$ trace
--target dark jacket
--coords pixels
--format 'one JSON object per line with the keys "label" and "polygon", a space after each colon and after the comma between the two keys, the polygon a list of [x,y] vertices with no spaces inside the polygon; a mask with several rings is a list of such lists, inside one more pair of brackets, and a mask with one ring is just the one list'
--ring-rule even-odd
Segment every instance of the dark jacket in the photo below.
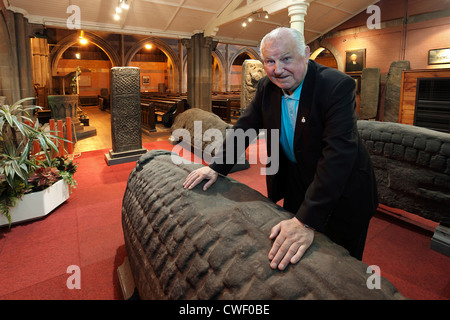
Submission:
{"label": "dark jacket", "polygon": [[[352,78],[337,70],[323,66],[310,60],[304,81],[299,104],[294,140],[294,151],[300,176],[304,186],[303,190],[287,190],[285,182],[288,174],[288,161],[280,145],[279,152],[279,169],[277,173],[266,177],[268,197],[275,202],[285,197],[287,193],[296,193],[303,201],[295,214],[300,221],[326,234],[330,221],[334,221],[339,225],[344,225],[350,230],[357,228],[362,223],[367,225],[378,204],[375,179],[369,155],[358,133],[357,126],[357,119],[354,89],[356,84]],[[251,128],[272,130],[281,128],[281,103],[282,91],[266,77],[260,80],[255,97],[233,127],[245,130]],[[231,169],[232,165],[211,163],[210,167],[225,176]],[[271,144],[271,135],[267,134],[267,151],[270,158]],[[335,225],[330,228],[339,228]]]}

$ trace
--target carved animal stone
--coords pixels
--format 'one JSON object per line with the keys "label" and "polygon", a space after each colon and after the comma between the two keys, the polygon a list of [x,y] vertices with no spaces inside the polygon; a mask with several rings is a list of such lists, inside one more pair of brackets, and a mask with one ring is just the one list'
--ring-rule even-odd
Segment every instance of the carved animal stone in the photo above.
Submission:
{"label": "carved animal stone", "polygon": [[256,93],[257,85],[260,79],[264,77],[266,74],[264,67],[261,61],[252,59],[248,59],[244,61],[242,66],[241,97],[241,110],[245,110],[246,107],[250,104],[254,97]]}
{"label": "carved animal stone", "polygon": [[346,250],[330,241],[324,234],[317,233],[312,245],[298,264],[288,266],[284,272],[270,268],[267,256],[272,244],[268,237],[271,228],[280,221],[291,217],[291,215],[256,191],[228,177],[221,176],[207,191],[202,191],[201,184],[192,190],[183,190],[182,183],[189,172],[201,166],[197,164],[174,164],[171,157],[179,157],[169,151],[153,150],[142,156],[130,175],[123,200],[122,219],[125,243],[131,268],[139,295],[143,299],[360,299],[400,299],[404,298],[390,282],[381,276],[381,288],[372,290],[367,287],[368,278],[373,275],[367,272],[368,266],[350,256]]}
{"label": "carved animal stone", "polygon": [[[210,112],[197,108],[192,108],[181,113],[175,120],[171,128],[172,135],[168,140],[173,144],[179,143],[183,148],[194,153],[201,158],[208,164],[211,159],[221,147],[226,136],[226,130],[233,126],[225,122],[218,116]],[[231,172],[248,169],[250,165],[245,159],[243,163],[236,163]]]}
{"label": "carved animal stone", "polygon": [[[171,128],[172,135],[171,140],[174,142],[182,141],[184,137],[176,134],[176,129],[184,129],[189,133],[190,141],[184,141],[188,147],[188,145],[199,149],[202,151],[212,142],[207,139],[204,139],[204,133],[210,129],[218,129],[224,138],[227,130],[226,129],[232,128],[232,125],[226,123],[218,116],[210,112],[197,108],[192,108],[178,115]],[[222,141],[218,141],[217,147],[222,145]],[[194,128],[197,124],[198,128]]]}
{"label": "carved animal stone", "polygon": [[415,126],[395,123],[359,120],[358,125],[358,130],[368,149],[373,163],[378,186],[379,201],[383,204],[394,208],[398,208],[434,221],[439,222],[443,225],[450,227],[450,134],[440,132]]}

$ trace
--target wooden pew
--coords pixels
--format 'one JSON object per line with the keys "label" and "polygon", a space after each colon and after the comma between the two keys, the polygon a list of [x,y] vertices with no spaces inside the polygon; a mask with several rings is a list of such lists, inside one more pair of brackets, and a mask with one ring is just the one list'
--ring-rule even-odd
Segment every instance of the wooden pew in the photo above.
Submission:
{"label": "wooden pew", "polygon": [[230,108],[233,115],[239,115],[240,113],[240,92],[213,92],[212,97],[213,100],[218,99],[229,99],[230,101]]}
{"label": "wooden pew", "polygon": [[231,122],[231,103],[230,99],[214,99],[213,97],[212,102],[212,112],[217,115],[223,120],[228,123]]}
{"label": "wooden pew", "polygon": [[170,127],[175,119],[177,115],[189,108],[189,106],[186,100],[177,98],[169,99],[165,99],[161,98],[141,98],[141,104],[153,104],[154,107],[153,112],[155,118],[155,122],[162,122],[165,127]]}
{"label": "wooden pew", "polygon": [[151,132],[155,132],[156,130],[156,122],[155,111],[155,107],[154,103],[149,103],[141,102],[141,125],[145,128],[149,130]]}

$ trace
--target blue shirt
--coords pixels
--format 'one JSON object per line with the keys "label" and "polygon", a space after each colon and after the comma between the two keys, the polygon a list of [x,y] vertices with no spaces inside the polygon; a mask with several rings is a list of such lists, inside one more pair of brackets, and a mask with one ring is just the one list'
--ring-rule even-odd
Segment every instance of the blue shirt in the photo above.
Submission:
{"label": "blue shirt", "polygon": [[280,142],[284,152],[288,158],[292,162],[296,162],[295,155],[293,149],[295,127],[299,102],[302,88],[303,82],[295,90],[292,95],[288,95],[283,89],[284,96],[282,98],[281,109],[282,107],[281,120],[281,125]]}

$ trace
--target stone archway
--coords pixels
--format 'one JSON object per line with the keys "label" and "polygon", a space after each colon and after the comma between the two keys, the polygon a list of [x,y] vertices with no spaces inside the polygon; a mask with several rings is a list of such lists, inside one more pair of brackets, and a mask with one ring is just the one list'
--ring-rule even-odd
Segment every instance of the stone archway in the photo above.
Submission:
{"label": "stone archway", "polygon": [[[51,73],[53,76],[53,71],[57,69],[57,65],[63,54],[67,49],[79,41],[78,33],[74,33],[66,37],[56,44],[55,48],[50,52],[50,59]],[[103,50],[110,60],[113,66],[111,67],[120,66],[120,58],[116,51],[109,43],[98,36],[89,32],[85,32],[84,37],[91,43]]]}
{"label": "stone archway", "polygon": [[[243,47],[234,54],[231,58],[229,62],[228,69],[228,80],[229,86],[231,90],[232,91],[236,90],[236,88],[241,86],[240,71],[238,70],[233,70],[233,66],[236,59],[242,55],[245,54],[252,59],[261,61],[261,57],[255,49],[248,47]],[[238,79],[233,79],[234,74],[235,75],[236,75]]]}
{"label": "stone archway", "polygon": [[336,61],[337,65],[337,69],[343,72],[345,71],[344,60],[342,56],[338,50],[332,44],[325,40],[317,40],[309,44],[310,49],[311,53],[312,53],[310,58],[313,60],[318,56],[323,48],[327,49],[334,57]]}
{"label": "stone archway", "polygon": [[228,69],[227,66],[225,58],[219,50],[215,49],[212,53],[213,59],[212,71],[213,87],[212,91],[226,91],[227,84],[226,81],[227,77],[227,73],[226,70]]}
{"label": "stone archway", "polygon": [[315,61],[320,64],[325,66],[337,69],[337,61],[333,54],[327,49],[323,47],[320,47],[320,48],[316,50],[310,55],[310,59]]}
{"label": "stone archway", "polygon": [[133,45],[128,51],[125,56],[124,66],[129,66],[135,54],[139,52],[148,42],[155,46],[165,54],[169,59],[168,68],[172,69],[168,71],[172,74],[172,81],[171,81],[173,88],[172,88],[174,92],[180,92],[181,88],[179,88],[179,79],[181,71],[181,64],[178,56],[175,52],[167,43],[162,40],[153,37],[149,37],[141,40]]}
{"label": "stone archway", "polygon": [[[74,33],[64,38],[58,42],[52,50],[49,55],[50,69],[50,77],[56,76],[56,71],[58,68],[58,64],[64,53],[68,49],[79,42],[79,37],[78,32],[74,32]],[[108,57],[111,63],[111,67],[120,66],[120,58],[115,49],[106,41],[100,37],[92,33],[86,32],[85,31],[84,36],[88,41],[88,42],[93,44],[102,50]],[[49,87],[49,92],[53,92],[53,83],[54,82],[50,81]]]}

